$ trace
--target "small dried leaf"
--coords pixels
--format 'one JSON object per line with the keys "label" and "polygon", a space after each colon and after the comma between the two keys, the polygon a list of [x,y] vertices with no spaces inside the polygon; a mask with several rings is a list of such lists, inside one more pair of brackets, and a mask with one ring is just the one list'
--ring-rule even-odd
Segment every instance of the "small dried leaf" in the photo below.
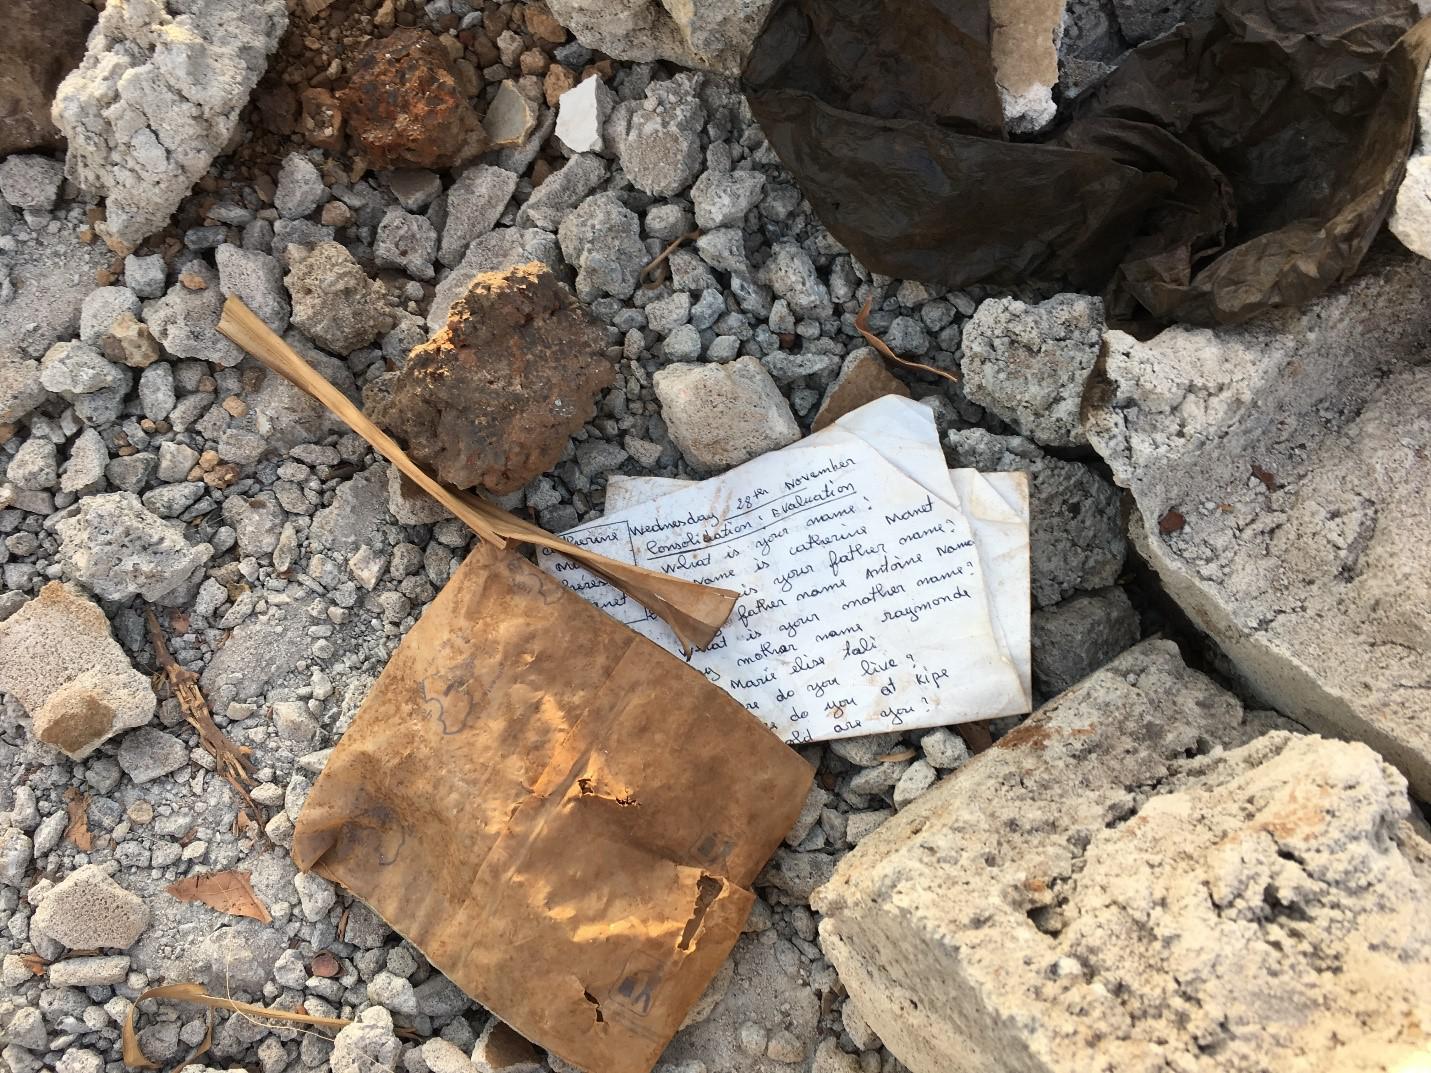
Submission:
{"label": "small dried leaf", "polygon": [[65,792],[66,806],[69,822],[63,837],[83,852],[93,851],[94,839],[88,825],[87,813],[90,797],[71,788]]}
{"label": "small dried leaf", "polygon": [[345,907],[342,911],[336,929],[336,934],[339,941],[345,941],[345,937],[346,929],[349,917],[349,910]]}
{"label": "small dried leaf", "polygon": [[47,968],[48,964],[43,957],[36,953],[26,953],[19,955],[20,960],[27,970],[34,975],[43,975]]}
{"label": "small dried leaf", "polygon": [[1158,523],[1159,532],[1165,536],[1177,532],[1183,528],[1186,520],[1184,515],[1175,509],[1170,509],[1160,519]]}
{"label": "small dried leaf", "polygon": [[325,951],[316,955],[311,964],[310,969],[313,976],[323,978],[329,978],[336,977],[340,970],[339,961],[330,953]]}
{"label": "small dried leaf", "polygon": [[232,915],[255,919],[265,924],[270,923],[272,918],[252,889],[248,873],[239,871],[223,871],[188,877],[166,887],[167,892],[181,901],[197,901],[219,911]]}

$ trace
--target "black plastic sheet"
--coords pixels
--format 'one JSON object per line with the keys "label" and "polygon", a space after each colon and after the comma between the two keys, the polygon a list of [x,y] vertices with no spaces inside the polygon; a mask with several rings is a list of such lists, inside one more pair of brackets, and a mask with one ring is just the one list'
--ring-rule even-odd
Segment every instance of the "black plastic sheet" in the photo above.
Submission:
{"label": "black plastic sheet", "polygon": [[1431,18],[1417,25],[1417,8],[1404,0],[1223,0],[1215,17],[1188,24],[1129,53],[1101,85],[1079,97],[1052,131],[1023,142],[1007,140],[991,54],[988,0],[777,0],[744,70],[744,90],[764,133],[830,232],[868,267],[883,274],[953,287],[981,284],[1010,288],[1064,286],[1105,294],[1111,317],[1236,323],[1268,307],[1303,303],[1353,274],[1390,209],[1414,137],[1421,76],[1431,51]]}

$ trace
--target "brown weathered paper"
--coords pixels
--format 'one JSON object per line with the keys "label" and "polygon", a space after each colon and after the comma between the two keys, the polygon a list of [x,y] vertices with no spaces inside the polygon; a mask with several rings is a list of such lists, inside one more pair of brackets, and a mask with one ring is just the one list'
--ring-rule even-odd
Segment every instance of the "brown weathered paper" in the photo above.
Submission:
{"label": "brown weathered paper", "polygon": [[448,978],[527,1038],[591,1073],[647,1073],[733,946],[752,904],[751,882],[795,820],[812,780],[809,766],[707,678],[606,615],[519,556],[480,543],[400,645],[310,794],[294,832],[294,861],[348,888],[421,949]]}

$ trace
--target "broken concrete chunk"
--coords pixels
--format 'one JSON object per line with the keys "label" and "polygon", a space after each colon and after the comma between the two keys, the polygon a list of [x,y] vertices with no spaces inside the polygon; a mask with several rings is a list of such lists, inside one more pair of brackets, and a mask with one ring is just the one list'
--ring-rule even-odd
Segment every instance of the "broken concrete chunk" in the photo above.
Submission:
{"label": "broken concrete chunk", "polygon": [[0,160],[0,196],[11,206],[22,211],[46,213],[54,207],[64,180],[63,166],[46,156],[26,154],[16,154]]}
{"label": "broken concrete chunk", "polygon": [[125,312],[118,317],[102,337],[100,343],[101,350],[110,361],[121,363],[131,368],[144,369],[162,358],[162,350],[149,328],[132,313]]}
{"label": "broken concrete chunk", "polygon": [[202,262],[194,262],[187,268],[190,283],[203,283],[195,289],[176,281],[162,298],[145,304],[143,318],[155,338],[169,354],[181,358],[193,358],[212,362],[226,368],[236,366],[243,358],[245,352],[216,331],[225,298],[217,272]]}
{"label": "broken concrete chunk", "polygon": [[456,488],[480,487],[500,496],[517,490],[558,461],[570,437],[594,414],[596,396],[611,383],[616,372],[604,353],[605,337],[599,326],[544,265],[533,262],[504,272],[479,275],[453,307],[446,327],[425,344],[412,350],[404,367],[380,389],[365,393],[369,416],[403,440],[412,456]]}
{"label": "broken concrete chunk", "polygon": [[110,633],[109,622],[100,608],[69,585],[52,581],[16,613],[0,623],[0,688],[14,696],[31,716],[35,736],[78,760],[112,735],[147,723],[155,713],[155,696],[145,676],[135,669]]}
{"label": "broken concrete chunk", "polygon": [[557,138],[574,153],[601,153],[604,147],[603,128],[616,99],[598,75],[592,75],[561,95],[558,106],[558,114],[555,132]]}
{"label": "broken concrete chunk", "polygon": [[161,519],[143,506],[137,496],[129,492],[116,492],[82,498],[76,513],[60,521],[56,527],[61,539],[59,560],[67,575],[105,599],[124,600],[136,595],[152,602],[183,585],[213,555],[210,544],[189,545],[182,524]]}
{"label": "broken concrete chunk", "polygon": [[263,252],[247,250],[226,242],[215,250],[220,290],[224,297],[237,296],[272,330],[280,334],[287,330],[292,309],[283,284],[283,267],[277,259]]}
{"label": "broken concrete chunk", "polygon": [[324,349],[343,356],[372,343],[385,331],[389,322],[384,287],[369,278],[345,246],[327,240],[317,245],[293,264],[284,280],[292,300],[291,323]]}
{"label": "broken concrete chunk", "polygon": [[640,109],[634,113],[620,152],[621,165],[627,177],[638,189],[656,196],[672,196],[689,188],[705,163],[699,138],[707,116],[698,94],[703,76],[685,72],[667,81],[651,83]]}
{"label": "broken concrete chunk", "polygon": [[230,140],[249,96],[288,22],[284,0],[213,0],[203,5],[167,0],[129,0],[104,7],[82,62],[58,87],[52,117],[68,141],[67,174],[83,189],[107,199],[103,229],[121,244],[132,247],[165,225],[181,200]]}
{"label": "broken concrete chunk", "polygon": [[134,783],[142,784],[178,769],[188,762],[188,747],[178,738],[152,727],[142,727],[126,735],[121,742],[117,756],[120,766]]}
{"label": "broken concrete chunk", "polygon": [[472,1054],[472,1062],[478,1073],[540,1073],[544,1068],[537,1050],[530,1042],[497,1018],[492,1017],[475,1044]]}
{"label": "broken concrete chunk", "polygon": [[114,882],[101,866],[92,864],[77,869],[46,893],[35,911],[32,922],[43,934],[71,949],[129,949],[149,924],[149,913],[142,899]]}
{"label": "broken concrete chunk", "polygon": [[537,110],[517,88],[510,79],[502,80],[483,120],[483,125],[488,135],[490,148],[496,149],[520,147],[530,136],[537,125]]}
{"label": "broken concrete chunk", "polygon": [[1431,262],[1401,252],[1371,261],[1351,283],[1300,309],[1273,313],[1236,328],[1172,328],[1144,343],[1115,331],[1107,335],[1106,381],[1091,391],[1086,426],[1090,440],[1137,503],[1132,535],[1168,590],[1195,623],[1214,638],[1254,690],[1279,711],[1324,733],[1364,740],[1401,768],[1419,794],[1431,797],[1431,616],[1431,570],[1420,537],[1431,530],[1431,367],[1424,362],[1431,345]]}
{"label": "broken concrete chunk", "polygon": [[0,424],[13,423],[43,403],[48,394],[41,381],[39,362],[25,357],[11,348],[0,346]]}
{"label": "broken concrete chunk", "polygon": [[461,261],[472,241],[489,233],[494,227],[516,188],[519,176],[502,168],[485,165],[473,165],[462,172],[447,193],[447,216],[437,257],[443,264],[451,266]]}
{"label": "broken concrete chunk", "polygon": [[14,0],[6,5],[4,35],[0,37],[0,100],[7,103],[0,121],[0,158],[18,152],[63,146],[63,140],[51,118],[51,103],[60,80],[79,63],[84,53],[86,38],[95,21],[94,9],[78,0]]}
{"label": "broken concrete chunk", "polygon": [[1243,744],[1254,733],[1235,698],[1183,666],[1172,643],[1147,641],[1072,689],[861,842],[815,899],[823,948],[873,1031],[913,1073],[979,1068],[1058,1073],[1095,1069],[1386,1069],[1407,1062],[1425,1041],[1404,1031],[1423,1011],[1431,977],[1431,893],[1421,861],[1428,847],[1411,826],[1404,779],[1365,746],[1274,732]]}
{"label": "broken concrete chunk", "polygon": [[1080,446],[1088,443],[1078,416],[1084,387],[1098,357],[1104,329],[1102,300],[1081,294],[1060,294],[1034,306],[1007,297],[985,300],[963,328],[961,369],[965,394],[972,401],[996,414],[1033,441],[1046,446]]}
{"label": "broken concrete chunk", "polygon": [[3,257],[9,285],[0,284],[0,291],[7,295],[0,318],[0,348],[12,347],[31,357],[40,358],[53,343],[72,340],[79,334],[82,304],[94,288],[95,274],[113,258],[102,242],[82,243],[74,225],[40,229],[34,237]]}
{"label": "broken concrete chunk", "polygon": [[618,59],[635,61],[668,60],[680,66],[702,68],[738,76],[769,9],[771,0],[698,0],[676,4],[648,0],[550,0],[551,13],[585,45]]}
{"label": "broken concrete chunk", "polygon": [[1115,586],[1098,592],[1078,594],[1050,607],[1038,609],[1032,616],[1032,665],[1035,684],[1044,695],[1053,696],[1068,688],[1105,664],[1138,641],[1140,634],[1139,618],[1123,589]]}
{"label": "broken concrete chunk", "polygon": [[1127,551],[1117,489],[1087,466],[1047,455],[1029,441],[1017,436],[997,436],[980,429],[953,430],[946,435],[953,464],[986,472],[1020,470],[1030,474],[1031,583],[1035,607],[1051,606],[1074,592],[1103,589],[1116,581]]}
{"label": "broken concrete chunk", "polygon": [[435,35],[417,28],[400,28],[390,35],[367,43],[349,63],[349,85],[339,98],[350,136],[372,167],[446,169],[472,159],[486,148],[487,138],[475,111],[462,92],[448,55]]}
{"label": "broken concrete chunk", "polygon": [[622,204],[616,194],[608,192],[589,197],[563,219],[557,232],[563,257],[578,270],[575,284],[577,296],[584,301],[590,301],[604,294],[619,298],[630,298],[635,291],[648,255],[639,233],[639,218]]}
{"label": "broken concrete chunk", "polygon": [[715,472],[735,466],[800,439],[800,430],[786,400],[760,360],[748,355],[726,364],[672,364],[658,371],[652,379],[671,438],[693,468],[703,472]]}

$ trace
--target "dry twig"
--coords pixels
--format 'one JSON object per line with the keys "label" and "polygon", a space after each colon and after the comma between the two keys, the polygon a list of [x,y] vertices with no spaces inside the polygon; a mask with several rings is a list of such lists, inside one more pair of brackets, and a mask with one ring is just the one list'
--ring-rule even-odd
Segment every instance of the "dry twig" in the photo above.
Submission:
{"label": "dry twig", "polygon": [[882,354],[885,358],[905,367],[941,377],[955,383],[961,382],[959,375],[923,363],[910,361],[895,354],[889,346],[879,337],[869,330],[868,323],[872,299],[868,297],[861,311],[855,319],[854,325],[869,344]]}
{"label": "dry twig", "polygon": [[218,772],[234,788],[256,819],[258,810],[247,789],[254,784],[252,768],[247,755],[249,750],[234,745],[214,722],[199,687],[196,675],[176,662],[169,651],[153,608],[146,608],[146,618],[156,658],[187,720],[198,734],[202,745],[215,759]]}
{"label": "dry twig", "polygon": [[692,241],[701,236],[702,232],[698,227],[675,238],[642,268],[639,278],[643,283],[651,276],[650,282],[657,283],[661,280],[651,275],[657,268],[663,265],[673,252],[687,241]]}

